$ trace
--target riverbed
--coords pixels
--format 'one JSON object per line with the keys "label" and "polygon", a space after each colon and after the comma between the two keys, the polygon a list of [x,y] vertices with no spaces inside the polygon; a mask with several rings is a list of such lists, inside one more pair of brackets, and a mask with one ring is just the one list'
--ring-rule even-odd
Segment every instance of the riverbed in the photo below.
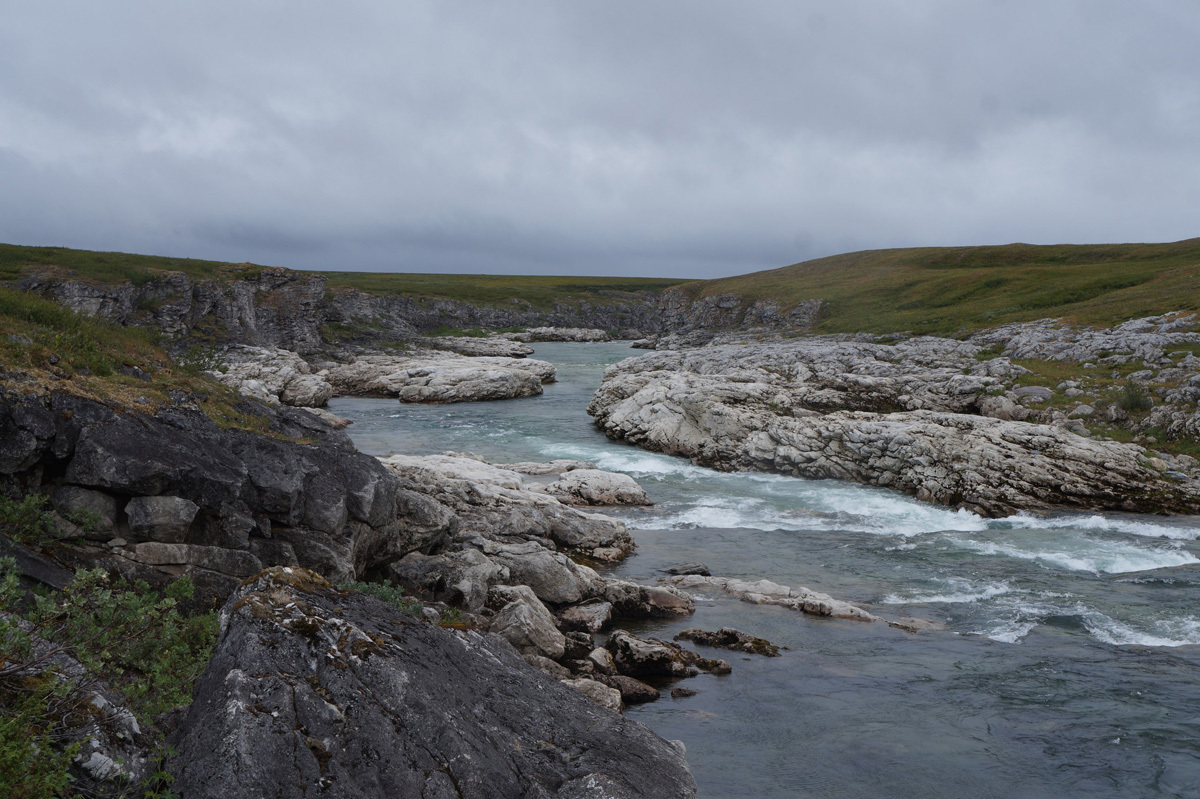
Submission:
{"label": "riverbed", "polygon": [[559,379],[542,396],[520,400],[444,405],[403,405],[391,400],[341,398],[330,402],[331,410],[356,422],[348,430],[358,447],[371,454],[473,452],[493,462],[579,458],[632,476],[647,489],[654,507],[613,513],[627,522],[639,548],[614,574],[652,584],[670,564],[700,561],[716,574],[808,587],[859,604],[884,618],[918,617],[947,623],[946,630],[914,634],[880,624],[827,620],[720,596],[699,597],[693,618],[641,624],[636,631],[667,638],[683,628],[732,626],[790,648],[778,659],[708,651],[733,663],[733,674],[683,681],[698,694],[629,708],[626,713],[665,737],[683,741],[703,797],[1165,797],[1200,796],[1200,520],[1132,515],[1066,514],[988,519],[923,503],[887,490],[757,473],[723,473],[607,440],[584,411],[606,365],[638,353],[623,343],[599,344],[537,344],[535,357],[556,363]]}

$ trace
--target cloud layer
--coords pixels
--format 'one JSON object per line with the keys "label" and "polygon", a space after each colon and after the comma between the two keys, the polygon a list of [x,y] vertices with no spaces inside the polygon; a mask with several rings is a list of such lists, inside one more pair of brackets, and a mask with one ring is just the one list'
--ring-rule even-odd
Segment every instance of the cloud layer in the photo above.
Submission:
{"label": "cloud layer", "polygon": [[429,271],[717,276],[773,267],[835,252],[873,247],[1011,242],[1161,241],[1200,235],[1200,10],[1192,0],[1176,2],[910,0],[904,4],[680,1],[655,3],[471,2],[134,2],[17,4],[5,11],[0,43],[0,241],[161,253],[317,268]]}

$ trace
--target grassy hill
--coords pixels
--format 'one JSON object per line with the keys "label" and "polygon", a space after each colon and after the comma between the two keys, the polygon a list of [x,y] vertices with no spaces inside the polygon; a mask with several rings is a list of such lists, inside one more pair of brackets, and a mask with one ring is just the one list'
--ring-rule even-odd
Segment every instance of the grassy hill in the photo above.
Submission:
{"label": "grassy hill", "polygon": [[849,253],[735,277],[692,283],[681,289],[694,297],[731,293],[751,301],[769,298],[789,307],[804,299],[819,298],[824,301],[816,332],[886,332],[905,331],[951,334],[959,330],[1058,316],[1080,324],[1105,325],[1173,310],[1200,310],[1200,238],[1166,244],[1064,245],[1024,245],[895,249]]}
{"label": "grassy hill", "polygon": [[[459,300],[476,304],[499,306],[516,299],[528,302],[536,309],[550,309],[556,303],[586,300],[595,304],[610,304],[625,298],[688,282],[680,279],[585,276],[532,276],[351,272],[318,270],[299,274],[319,274],[326,277],[331,288],[353,288],[370,294],[427,297]],[[55,247],[36,247],[0,244],[0,281],[16,280],[32,272],[46,270],[98,283],[119,283],[127,281],[140,285],[168,272],[182,272],[197,280],[247,278],[269,267],[246,263],[238,264],[191,259],[81,250]]]}
{"label": "grassy hill", "polygon": [[[735,277],[704,281],[650,278],[425,274],[321,271],[331,288],[353,288],[372,294],[454,299],[481,305],[503,306],[520,299],[540,310],[583,300],[602,305],[676,286],[694,298],[731,293],[749,300],[770,299],[789,307],[804,299],[818,298],[824,301],[816,332],[912,332],[948,334],[1015,321],[1057,317],[1081,324],[1105,325],[1173,310],[1200,310],[1200,238],[1165,244],[1024,245],[894,249],[849,253]],[[235,279],[249,277],[268,267],[187,259],[0,244],[0,281],[17,279],[29,272],[47,270],[102,283],[131,281],[137,285],[169,271],[181,271],[196,279]]]}

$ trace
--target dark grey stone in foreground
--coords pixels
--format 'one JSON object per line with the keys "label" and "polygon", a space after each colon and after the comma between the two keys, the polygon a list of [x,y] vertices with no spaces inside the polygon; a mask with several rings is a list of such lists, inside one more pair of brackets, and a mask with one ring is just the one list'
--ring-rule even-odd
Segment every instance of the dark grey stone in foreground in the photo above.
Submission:
{"label": "dark grey stone in foreground", "polygon": [[172,787],[185,799],[205,797],[613,797],[695,797],[696,787],[680,748],[533,669],[501,638],[469,631],[446,630],[414,619],[371,597],[338,592],[310,571],[278,568],[267,571],[231,596],[222,611],[223,629],[216,653],[200,682],[169,768],[177,775]]}

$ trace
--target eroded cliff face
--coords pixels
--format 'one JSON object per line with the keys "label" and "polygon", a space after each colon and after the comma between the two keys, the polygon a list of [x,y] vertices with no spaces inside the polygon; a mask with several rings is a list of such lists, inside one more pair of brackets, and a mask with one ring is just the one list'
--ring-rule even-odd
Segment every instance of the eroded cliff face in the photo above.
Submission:
{"label": "eroded cliff face", "polygon": [[17,287],[49,297],[76,311],[123,325],[158,330],[171,340],[192,339],[210,343],[275,347],[306,354],[343,342],[377,345],[382,341],[410,340],[441,328],[588,328],[625,337],[749,329],[806,332],[815,324],[822,302],[815,298],[788,309],[771,300],[748,301],[731,294],[694,298],[679,288],[596,301],[562,302],[547,310],[515,298],[502,308],[434,297],[379,296],[348,288],[330,287],[324,275],[248,266],[221,279],[196,280],[183,273],[168,273],[144,283],[100,284],[48,270],[24,278]]}
{"label": "eroded cliff face", "polygon": [[145,283],[99,284],[45,272],[26,277],[17,287],[47,296],[78,312],[107,319],[118,324],[159,330],[173,340],[188,337],[216,342],[282,348],[306,355],[335,340],[362,340],[368,343],[413,338],[441,327],[486,329],[551,326],[595,328],[641,334],[658,330],[659,310],[656,296],[647,292],[644,298],[615,299],[610,303],[560,303],[547,311],[520,300],[511,300],[511,307],[494,307],[431,297],[378,296],[351,289],[329,287],[324,276],[273,268],[247,268],[244,275],[233,274],[233,279],[196,281],[182,273],[170,273]]}
{"label": "eroded cliff face", "polygon": [[669,334],[698,331],[753,330],[808,332],[816,323],[822,304],[821,299],[811,299],[803,301],[793,307],[785,307],[773,300],[758,300],[751,302],[734,294],[727,293],[693,299],[684,288],[672,287],[663,291],[659,299],[660,324],[657,332]]}

